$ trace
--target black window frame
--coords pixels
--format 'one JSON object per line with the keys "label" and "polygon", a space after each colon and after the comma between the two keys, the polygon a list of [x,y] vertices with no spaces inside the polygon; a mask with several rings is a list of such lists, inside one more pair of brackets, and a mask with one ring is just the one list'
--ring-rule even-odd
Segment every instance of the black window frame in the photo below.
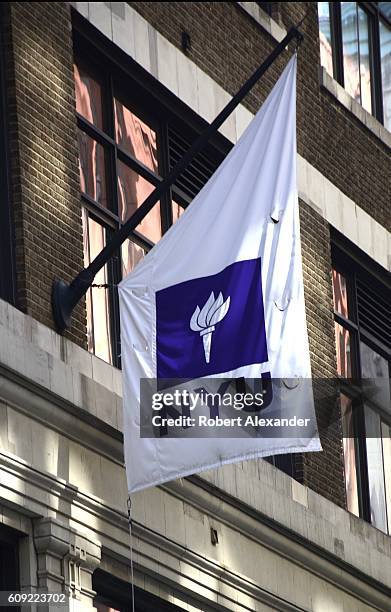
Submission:
{"label": "black window frame", "polygon": [[[391,300],[391,275],[354,245],[335,229],[331,227],[331,253],[333,269],[342,274],[346,280],[347,288],[348,306],[350,311],[348,319],[334,310],[334,320],[350,332],[351,361],[352,371],[351,379],[340,379],[340,391],[352,401],[352,415],[354,434],[359,516],[371,524],[371,512],[367,456],[365,415],[361,389],[362,371],[360,353],[360,342],[362,341],[388,361],[390,381],[391,387],[391,347],[384,344],[360,323],[358,292],[358,285],[361,279],[371,284],[380,297]],[[391,415],[379,414],[381,421],[391,426]],[[386,499],[386,513],[391,512]]]}
{"label": "black window frame", "polygon": [[[102,131],[75,111],[77,126],[105,146],[114,150],[114,155],[110,155],[106,171],[108,195],[112,204],[117,202],[117,179],[116,164],[117,156],[123,159],[146,179],[157,184],[169,171],[173,164],[173,158],[170,152],[171,133],[176,132],[185,143],[187,148],[208,123],[160,83],[154,77],[92,26],[89,22],[72,8],[73,45],[75,62],[99,75],[103,88],[103,106],[107,106],[102,119],[110,128],[108,133]],[[113,100],[116,95],[141,119],[157,131],[159,167],[160,176],[155,176],[144,166],[115,143],[113,108]],[[222,134],[216,134],[210,140],[203,151],[197,156],[189,170],[189,177],[196,173],[198,181],[192,190],[182,176],[161,200],[162,234],[172,225],[172,199],[185,209],[201,186],[219,165],[233,145]],[[108,292],[109,298],[112,365],[121,368],[120,347],[119,309],[117,285],[121,278],[121,259],[119,251],[108,263]],[[81,194],[81,202],[89,214],[111,232],[119,228],[118,216],[109,208],[101,206],[85,194]],[[153,247],[153,243],[134,231],[131,236],[132,240],[147,252]],[[127,95],[126,89],[133,92]]]}
{"label": "black window frame", "polygon": [[[391,22],[380,9],[377,2],[356,2],[355,4],[365,11],[368,17],[369,37],[369,55],[371,78],[371,90],[372,114],[378,121],[384,125],[382,80],[380,46],[379,23],[382,20],[391,30]],[[333,65],[333,77],[338,83],[344,87],[344,77],[343,54],[341,10],[341,2],[329,2],[330,27]]]}

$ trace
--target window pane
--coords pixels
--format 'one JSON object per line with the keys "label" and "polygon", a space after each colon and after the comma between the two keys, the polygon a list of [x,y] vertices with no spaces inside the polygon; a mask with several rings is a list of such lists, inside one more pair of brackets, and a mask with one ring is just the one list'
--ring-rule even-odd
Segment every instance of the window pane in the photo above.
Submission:
{"label": "window pane", "polygon": [[325,67],[328,73],[333,76],[332,42],[331,37],[330,12],[329,6],[329,2],[318,2],[319,28],[320,50],[320,57],[321,65]]}
{"label": "window pane", "polygon": [[381,19],[380,21],[380,42],[381,64],[383,99],[383,106],[384,124],[391,132],[391,29],[385,25]]}
{"label": "window pane", "polygon": [[185,210],[182,206],[173,200],[172,201],[172,219],[174,224],[184,212]]}
{"label": "window pane", "polygon": [[391,427],[386,424],[387,423],[382,422],[382,436],[383,450],[384,472],[385,478],[386,500],[386,505],[388,521],[388,533],[391,534]]}
{"label": "window pane", "polygon": [[344,461],[345,467],[345,481],[347,501],[347,507],[349,511],[358,516],[359,516],[359,503],[358,498],[357,473],[354,431],[351,399],[343,394],[340,394],[340,400],[343,438]]}
{"label": "window pane", "polygon": [[[111,340],[109,314],[109,294],[108,289],[94,287],[88,290],[86,297],[87,313],[87,332],[88,350],[107,362],[112,363]],[[92,261],[105,245],[105,228],[87,216],[86,210],[83,212],[84,262],[86,266]],[[96,276],[94,280],[94,284],[108,284],[107,269],[106,265]]]}
{"label": "window pane", "polygon": [[[126,221],[146,199],[154,189],[154,186],[130,168],[130,167],[118,160],[118,199],[119,215],[122,222]],[[161,238],[161,230],[160,203],[158,202],[142,221],[136,229],[147,238],[155,243]]]}
{"label": "window pane", "polygon": [[378,5],[379,10],[381,14],[389,20],[391,21],[391,2],[379,2]]}
{"label": "window pane", "polygon": [[115,100],[115,133],[117,143],[130,155],[142,163],[152,171],[156,173],[158,169],[156,139],[156,132],[143,122],[125,106],[117,100]]}
{"label": "window pane", "polygon": [[348,298],[346,278],[340,273],[333,269],[332,273],[333,289],[334,307],[334,311],[346,318],[349,318],[348,302]]}
{"label": "window pane", "polygon": [[336,346],[337,362],[337,371],[338,375],[344,378],[351,378],[351,345],[350,332],[338,323],[335,323]]}
{"label": "window pane", "polygon": [[368,16],[366,12],[359,7],[358,8],[359,32],[360,62],[361,96],[361,104],[368,112],[372,113],[371,88],[370,60],[369,57],[369,33]]}
{"label": "window pane", "polygon": [[365,406],[365,416],[366,438],[368,476],[371,518],[371,523],[382,531],[387,532],[385,500],[384,475],[380,421],[379,416],[371,409]]}
{"label": "window pane", "polygon": [[78,66],[74,65],[75,96],[76,98],[76,111],[91,123],[97,126],[98,128],[103,129],[102,100],[102,96],[101,87],[99,83]]}
{"label": "window pane", "polygon": [[121,246],[121,249],[122,279],[126,276],[134,269],[138,262],[142,260],[145,255],[145,253],[143,249],[132,241],[127,239]]}
{"label": "window pane", "polygon": [[79,162],[80,184],[81,192],[87,195],[97,202],[102,206],[107,207],[106,171],[105,152],[104,147],[91,138],[85,133],[79,130],[78,134],[79,148]]}
{"label": "window pane", "polygon": [[[363,385],[371,401],[377,406],[391,414],[391,409],[390,402],[391,398],[390,391],[389,366],[388,361],[364,343],[360,341],[361,372],[362,370]],[[365,379],[368,379],[368,386],[365,385]]]}
{"label": "window pane", "polygon": [[359,68],[358,33],[357,26],[357,11],[355,2],[341,2],[341,20],[342,30],[343,52],[344,78],[344,84],[345,88],[356,101],[361,102],[360,91]]}

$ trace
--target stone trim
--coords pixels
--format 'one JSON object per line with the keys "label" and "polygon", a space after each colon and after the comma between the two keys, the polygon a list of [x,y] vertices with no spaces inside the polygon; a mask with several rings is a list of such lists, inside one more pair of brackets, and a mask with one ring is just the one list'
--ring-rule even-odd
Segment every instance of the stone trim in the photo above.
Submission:
{"label": "stone trim", "polygon": [[[87,404],[77,407],[70,401],[60,395],[55,395],[32,380],[17,374],[5,368],[0,363],[0,400],[8,406],[15,408],[24,415],[32,418],[43,425],[50,423],[51,429],[60,433],[84,447],[100,454],[121,466],[123,465],[123,445],[122,430],[116,424],[112,426],[107,423],[104,418],[90,413],[91,406]],[[116,409],[117,399],[113,393],[107,392],[106,398],[108,411],[113,405]],[[89,380],[90,387],[97,393],[101,392],[100,386]],[[62,363],[62,374],[66,375],[66,366]]]}
{"label": "stone trim", "polygon": [[281,42],[286,35],[287,34],[287,30],[281,26],[270,16],[264,11],[261,8],[256,2],[237,2],[237,4],[269,34],[278,42]]}

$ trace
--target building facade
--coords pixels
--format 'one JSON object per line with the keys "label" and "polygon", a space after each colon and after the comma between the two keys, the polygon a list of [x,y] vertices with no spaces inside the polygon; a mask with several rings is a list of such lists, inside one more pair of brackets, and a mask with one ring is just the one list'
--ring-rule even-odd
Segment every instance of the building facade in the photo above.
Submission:
{"label": "building facade", "polygon": [[[238,463],[138,493],[133,498],[133,565],[136,610],[362,611],[391,609],[391,406],[390,394],[391,320],[390,308],[391,232],[391,3],[315,2],[80,2],[2,2],[0,9],[1,50],[0,268],[0,591],[35,592],[38,588],[66,595],[69,610],[131,610],[131,573],[126,483],[123,461],[121,359],[117,285],[179,217],[241,135],[275,83],[294,47],[282,54],[236,110],[95,279],[93,286],[75,310],[71,327],[63,336],[57,333],[52,315],[51,290],[55,277],[69,281],[90,262],[169,171],[194,140],[294,24],[300,23],[304,38],[298,50],[297,116],[298,180],[306,312],[316,404],[323,451]],[[363,400],[362,383],[366,378],[375,381],[375,393]]]}

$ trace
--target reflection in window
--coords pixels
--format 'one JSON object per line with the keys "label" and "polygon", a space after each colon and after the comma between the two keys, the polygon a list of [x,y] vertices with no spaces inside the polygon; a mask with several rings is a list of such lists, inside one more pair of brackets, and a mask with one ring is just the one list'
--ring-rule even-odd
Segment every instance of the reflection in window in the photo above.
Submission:
{"label": "reflection in window", "polygon": [[361,104],[368,112],[372,113],[371,88],[371,77],[369,51],[369,21],[367,13],[363,9],[358,6],[357,10],[358,14],[359,42],[359,55],[361,98]]}
{"label": "reflection in window", "polygon": [[360,83],[359,60],[358,32],[356,2],[341,2],[341,15],[342,31],[343,53],[344,76],[345,88],[356,101],[360,102]]}
{"label": "reflection in window", "polygon": [[350,332],[345,328],[338,323],[335,322],[336,349],[337,355],[337,371],[338,375],[344,378],[351,378],[352,373],[351,362],[351,349]]}
{"label": "reflection in window", "polygon": [[[107,288],[94,287],[89,289],[86,295],[87,317],[87,334],[88,350],[95,353],[99,357],[110,363],[112,362],[111,345],[111,339],[109,319],[109,294]],[[105,245],[105,228],[90,217],[84,209],[83,214],[83,234],[85,266],[88,266]],[[94,280],[94,284],[108,284],[107,271],[107,265],[99,271]]]}
{"label": "reflection in window", "polygon": [[143,249],[132,241],[127,239],[121,246],[121,258],[122,276],[123,278],[128,275],[143,258],[145,254]]}
{"label": "reflection in window", "polygon": [[[119,218],[124,222],[130,217],[151,193],[154,189],[154,185],[150,183],[124,163],[118,160],[118,198]],[[162,237],[161,228],[160,203],[157,203],[139,225],[136,229],[144,236],[155,243]]]}
{"label": "reflection in window", "polygon": [[381,19],[379,24],[380,44],[381,65],[382,85],[383,107],[384,125],[391,131],[391,30]]}
{"label": "reflection in window", "polygon": [[356,457],[354,431],[352,408],[352,402],[350,398],[341,393],[340,399],[343,439],[343,444],[345,471],[345,481],[347,501],[347,507],[349,511],[358,516],[359,516],[359,502],[358,497],[357,474]]}
{"label": "reflection in window", "polygon": [[381,431],[380,417],[372,410],[365,405],[365,417],[366,439],[368,478],[370,503],[371,523],[382,531],[387,532],[386,508],[385,503],[385,491]]}
{"label": "reflection in window", "polygon": [[378,7],[381,14],[390,21],[391,21],[391,2],[378,2]]}
{"label": "reflection in window", "polygon": [[79,67],[74,65],[75,96],[76,98],[76,111],[88,121],[100,129],[103,129],[102,106],[102,98],[101,87],[97,81],[89,74]]}
{"label": "reflection in window", "polygon": [[158,169],[156,139],[156,132],[147,125],[125,106],[117,100],[115,100],[115,128],[116,142],[130,155],[143,164],[153,172],[156,173]]}
{"label": "reflection in window", "polygon": [[330,13],[329,2],[318,2],[319,26],[320,52],[321,65],[325,67],[328,73],[333,77],[333,60],[332,53],[331,30]]}
{"label": "reflection in window", "polygon": [[87,135],[86,133],[79,130],[78,134],[79,146],[79,161],[80,183],[81,192],[94,200],[102,206],[107,207],[106,175],[105,152],[103,146],[98,143]]}
{"label": "reflection in window", "polygon": [[334,311],[346,318],[348,318],[349,313],[348,308],[348,300],[347,285],[345,277],[340,273],[333,269],[332,273],[333,287]]}

